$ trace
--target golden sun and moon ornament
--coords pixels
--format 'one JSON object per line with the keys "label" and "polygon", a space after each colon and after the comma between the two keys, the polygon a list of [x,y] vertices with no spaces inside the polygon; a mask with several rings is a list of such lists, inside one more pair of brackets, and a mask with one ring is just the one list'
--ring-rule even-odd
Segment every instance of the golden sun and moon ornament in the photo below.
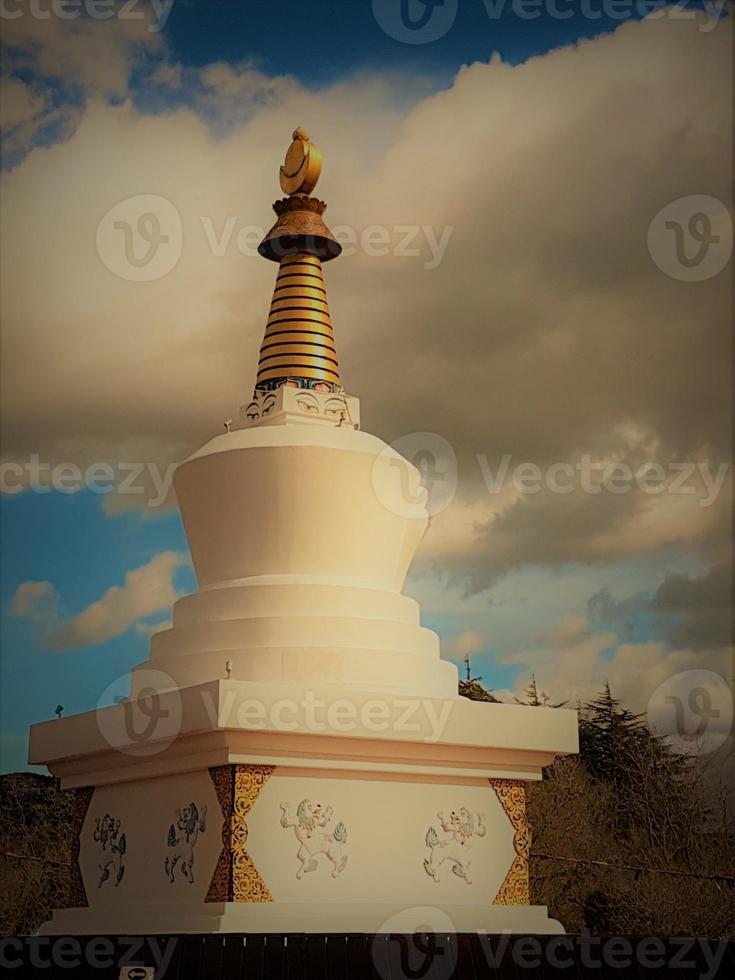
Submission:
{"label": "golden sun and moon ornament", "polygon": [[322,152],[311,142],[308,133],[300,127],[293,131],[292,142],[287,151],[284,163],[280,168],[280,184],[282,191],[290,196],[302,194],[309,195],[315,188],[320,175],[323,161]]}

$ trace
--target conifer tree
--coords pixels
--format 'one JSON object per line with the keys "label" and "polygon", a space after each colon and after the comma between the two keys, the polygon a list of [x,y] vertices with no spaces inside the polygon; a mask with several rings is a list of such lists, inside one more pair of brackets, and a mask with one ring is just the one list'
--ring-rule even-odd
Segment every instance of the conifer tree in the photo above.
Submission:
{"label": "conifer tree", "polygon": [[464,679],[460,679],[458,689],[460,695],[472,700],[496,703],[500,703],[500,700],[488,689],[481,683],[482,677],[472,677],[471,664],[469,653],[467,653],[463,659],[466,675]]}
{"label": "conifer tree", "polygon": [[583,705],[579,723],[580,745],[580,754],[593,778],[611,780],[616,782],[624,781],[627,775],[624,760],[631,743],[650,736],[642,720],[642,715],[636,714],[621,706],[621,701],[613,696],[608,681],[597,697]]}
{"label": "conifer tree", "polygon": [[524,692],[524,699],[514,698],[516,703],[528,706],[561,708],[568,702],[564,701],[551,704],[549,695],[543,691],[539,691],[534,673],[532,673],[529,684]]}

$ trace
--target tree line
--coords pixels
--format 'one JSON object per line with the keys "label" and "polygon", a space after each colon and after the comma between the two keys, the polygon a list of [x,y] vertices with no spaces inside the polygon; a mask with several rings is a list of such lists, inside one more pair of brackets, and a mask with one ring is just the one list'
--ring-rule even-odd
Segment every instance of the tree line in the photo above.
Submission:
{"label": "tree line", "polygon": [[[710,756],[683,755],[649,730],[642,716],[625,707],[606,683],[597,696],[578,705],[580,755],[561,757],[544,770],[542,781],[528,784],[528,813],[532,831],[531,872],[532,903],[547,905],[570,933],[587,929],[597,935],[664,934],[735,938],[735,827],[732,810],[732,741]],[[543,710],[565,706],[565,702],[553,703],[532,677],[522,696],[514,701]],[[469,675],[460,684],[460,694],[476,700],[499,702],[498,697]]]}

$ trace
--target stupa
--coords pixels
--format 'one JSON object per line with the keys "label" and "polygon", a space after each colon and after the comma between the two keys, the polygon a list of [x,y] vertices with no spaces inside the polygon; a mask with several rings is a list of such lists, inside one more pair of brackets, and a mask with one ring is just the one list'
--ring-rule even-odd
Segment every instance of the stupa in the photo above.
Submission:
{"label": "stupa", "polygon": [[130,696],[106,708],[37,724],[31,728],[29,762],[46,765],[75,796],[76,843],[72,906],[55,911],[45,934],[139,934],[229,932],[409,932],[424,922],[429,908],[455,931],[550,933],[563,931],[543,907],[530,905],[525,788],[557,754],[577,751],[576,712],[467,701],[458,695],[457,669],[441,657],[438,636],[422,626],[417,602],[401,593],[409,567],[427,526],[426,496],[417,467],[360,427],[360,402],[343,389],[322,267],[342,250],[322,219],[326,204],[312,196],[322,167],[322,154],[301,129],[295,131],[279,176],[285,197],[274,205],[278,220],[258,248],[279,267],[259,360],[254,393],[242,407],[239,421],[197,451],[176,470],[175,486],[198,582],[198,591],[175,602],[172,627],[152,635],[149,660],[132,670]]}

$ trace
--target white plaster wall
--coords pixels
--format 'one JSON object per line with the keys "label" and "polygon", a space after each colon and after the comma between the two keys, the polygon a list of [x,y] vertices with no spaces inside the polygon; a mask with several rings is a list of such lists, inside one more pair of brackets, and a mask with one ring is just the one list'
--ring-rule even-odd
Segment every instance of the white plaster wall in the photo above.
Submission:
{"label": "white plaster wall", "polygon": [[[276,902],[440,904],[459,905],[490,905],[515,857],[512,826],[491,787],[374,780],[280,776],[276,771],[263,789],[248,818],[248,850]],[[341,820],[347,828],[347,842],[342,851],[350,857],[345,868],[335,879],[330,876],[333,867],[324,854],[317,856],[317,869],[296,880],[298,844],[293,827],[281,828],[281,802],[288,802],[292,813],[303,798],[331,805],[334,809],[333,826]],[[466,806],[476,818],[478,810],[485,814],[486,837],[473,839],[471,858],[471,885],[452,873],[449,861],[444,864],[438,884],[427,874],[422,863],[429,853],[424,840],[429,826],[433,824],[442,840],[449,835],[442,832],[436,812],[456,810]]]}
{"label": "white plaster wall", "polygon": [[[210,441],[176,470],[174,483],[200,587],[249,576],[296,574],[330,577],[380,590],[400,592],[407,570],[428,523],[418,470],[375,437],[354,430],[303,425],[281,425],[233,431]],[[388,462],[376,467],[376,457]]]}
{"label": "white plaster wall", "polygon": [[[200,902],[204,900],[222,845],[222,813],[209,773],[206,769],[197,773],[131,782],[95,789],[81,833],[80,866],[90,907],[141,904]],[[164,862],[170,851],[167,840],[170,825],[175,821],[175,809],[195,801],[198,808],[207,807],[206,830],[199,834],[194,851],[194,881],[191,885],[181,873],[180,865],[176,868],[173,885],[165,874]],[[108,814],[121,821],[120,833],[126,836],[125,874],[116,887],[112,870],[108,880],[99,886],[98,863],[103,852],[99,843],[93,840],[96,819]]]}
{"label": "white plaster wall", "polygon": [[422,698],[457,699],[457,667],[447,661],[425,655],[393,650],[315,646],[309,647],[272,647],[244,649],[220,649],[183,656],[157,657],[136,666],[131,673],[131,697],[137,698],[152,687],[162,691],[198,684],[204,679],[224,677],[226,662],[230,661],[232,678],[239,681],[276,682],[314,685],[334,685],[333,698],[345,695],[353,696],[360,691],[391,694],[407,694]]}
{"label": "white plaster wall", "polygon": [[456,698],[457,670],[440,659],[439,639],[433,631],[420,627],[418,604],[400,594],[409,565],[428,522],[419,470],[374,436],[348,428],[303,423],[266,425],[229,432],[210,441],[176,470],[175,486],[201,591],[176,603],[172,629],[157,632],[151,639],[150,660],[132,672],[132,697],[149,686],[149,666],[170,676],[163,689],[193,685],[224,676],[226,661],[230,662],[228,675],[238,680],[311,681],[434,697]]}
{"label": "white plaster wall", "polygon": [[298,575],[283,575],[275,578],[263,576],[248,580],[246,584],[226,583],[220,588],[210,588],[179,599],[173,605],[173,624],[178,627],[205,622],[242,619],[252,616],[349,616],[363,618],[377,618],[419,626],[420,609],[417,602],[412,598],[393,592],[346,586],[335,580],[328,582],[315,582],[307,577]]}

